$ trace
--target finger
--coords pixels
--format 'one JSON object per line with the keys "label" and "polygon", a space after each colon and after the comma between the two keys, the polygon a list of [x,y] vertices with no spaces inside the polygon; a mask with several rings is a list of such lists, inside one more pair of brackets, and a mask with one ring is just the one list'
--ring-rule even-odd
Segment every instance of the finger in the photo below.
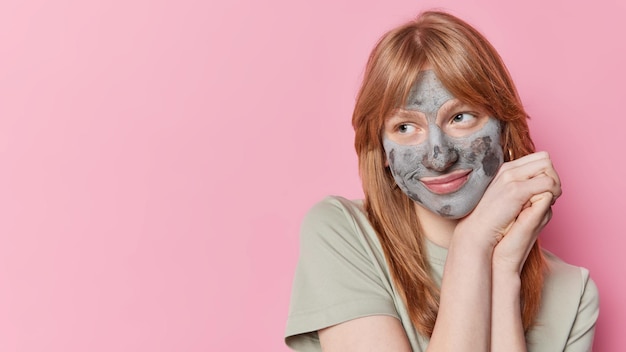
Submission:
{"label": "finger", "polygon": [[[531,200],[527,201],[525,205],[523,206],[522,211],[529,207],[533,206],[533,205],[537,204],[536,206],[542,207],[544,206],[538,204],[547,202],[549,199],[550,203],[553,197],[551,192],[544,192],[542,193],[533,195],[530,199]],[[510,230],[517,219],[509,223],[509,224],[501,234],[506,235]],[[551,213],[551,209],[547,210]]]}
{"label": "finger", "polygon": [[550,159],[549,155],[546,151],[541,151],[526,155],[517,159],[507,162],[503,164],[503,168],[507,169],[508,168],[514,168],[522,166],[528,163],[544,159]]}
{"label": "finger", "polygon": [[553,167],[552,163],[550,159],[541,158],[535,160],[529,161],[522,164],[510,165],[506,168],[501,168],[499,174],[500,175],[508,175],[512,176],[516,179],[526,179],[531,178],[545,172],[546,175],[553,176],[557,181],[560,180]]}
{"label": "finger", "polygon": [[552,196],[550,192],[546,192],[536,196],[530,207],[527,208],[522,211],[514,223],[509,233],[520,232],[526,233],[530,232],[533,233],[544,227],[551,218],[551,204]]}
{"label": "finger", "polygon": [[[554,168],[554,167],[551,160],[550,159],[550,164],[548,168],[546,168],[545,173],[548,176],[554,179],[556,183],[560,188],[561,184],[560,177],[559,178],[558,174]],[[559,193],[552,201],[552,205],[557,200],[555,199],[563,193]]]}
{"label": "finger", "polygon": [[538,176],[530,179],[509,182],[498,188],[498,197],[506,198],[513,202],[507,204],[517,206],[519,211],[527,208],[537,201],[542,198],[547,197],[551,205],[553,200],[561,194],[561,190],[560,185],[555,183],[554,179],[544,174]]}
{"label": "finger", "polygon": [[540,228],[542,228],[546,226],[551,219],[553,214],[552,208],[550,206],[546,212],[543,219],[541,225],[540,223]]}
{"label": "finger", "polygon": [[[549,159],[541,159],[523,165],[521,166],[503,171],[496,176],[493,183],[507,183],[522,182],[536,178],[548,178],[552,180],[551,182],[554,187],[552,187],[554,192],[553,197],[558,197],[561,195],[560,180]],[[540,192],[536,192],[535,194],[542,193]]]}
{"label": "finger", "polygon": [[531,197],[529,201],[529,202],[531,206],[535,203],[540,202],[545,198],[549,198],[551,202],[553,196],[552,192],[544,192],[542,193],[536,194]]}
{"label": "finger", "polygon": [[551,198],[550,194],[546,194],[540,197],[537,197],[532,205],[521,212],[506,235],[502,237],[496,246],[494,254],[494,260],[500,258],[498,262],[503,263],[512,263],[516,265],[515,269],[520,272],[540,232],[550,220],[551,216],[551,211],[550,204]]}
{"label": "finger", "polygon": [[[560,183],[560,179],[553,166],[552,161],[548,153],[544,151],[530,154],[514,161],[505,163],[501,168],[500,171],[504,172],[508,170],[520,169],[520,168],[524,169],[530,166],[537,173],[542,171],[554,178],[556,182]],[[542,168],[537,169],[537,165],[542,165]]]}
{"label": "finger", "polygon": [[516,247],[521,248],[525,248],[523,256],[522,265],[539,234],[540,230],[544,228],[550,220],[552,215],[550,204],[551,200],[551,196],[547,195],[540,198],[530,207],[522,211],[511,227],[505,238],[514,243],[517,243]]}
{"label": "finger", "polygon": [[532,177],[541,172],[544,172],[551,177],[559,184],[561,183],[559,176],[554,167],[551,159],[548,153],[544,151],[533,153],[510,162],[505,163],[500,170],[502,173],[508,170],[523,169],[528,167],[534,170],[535,175],[529,175]]}

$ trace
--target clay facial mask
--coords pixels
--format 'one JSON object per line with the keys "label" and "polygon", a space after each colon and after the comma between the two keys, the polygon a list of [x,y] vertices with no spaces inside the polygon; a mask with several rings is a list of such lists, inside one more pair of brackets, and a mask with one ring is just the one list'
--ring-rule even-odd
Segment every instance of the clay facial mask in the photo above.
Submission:
{"label": "clay facial mask", "polygon": [[470,213],[478,203],[503,161],[503,155],[500,143],[500,125],[498,120],[476,111],[455,99],[441,83],[432,70],[421,72],[415,85],[410,92],[406,105],[386,122],[383,144],[391,172],[398,186],[413,200],[429,210],[447,218],[458,219]]}

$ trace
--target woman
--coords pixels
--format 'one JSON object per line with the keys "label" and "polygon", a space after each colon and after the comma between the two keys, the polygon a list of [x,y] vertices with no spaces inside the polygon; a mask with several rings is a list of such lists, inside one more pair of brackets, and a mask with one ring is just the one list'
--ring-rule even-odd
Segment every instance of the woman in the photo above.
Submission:
{"label": "woman", "polygon": [[561,194],[560,180],[546,152],[534,152],[527,125],[527,116],[509,74],[496,51],[479,32],[461,20],[446,13],[430,11],[383,36],[371,54],[353,114],[355,141],[365,198],[362,203],[331,196],[315,206],[304,220],[301,236],[301,252],[293,289],[286,341],[294,350],[315,351],[591,351],[598,308],[598,292],[585,269],[568,265],[539,247],[537,236],[551,218],[551,206]]}

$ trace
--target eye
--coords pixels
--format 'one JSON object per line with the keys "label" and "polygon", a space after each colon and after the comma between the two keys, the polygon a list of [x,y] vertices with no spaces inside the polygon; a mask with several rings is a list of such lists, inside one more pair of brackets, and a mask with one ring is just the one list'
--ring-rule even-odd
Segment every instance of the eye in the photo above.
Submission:
{"label": "eye", "polygon": [[475,115],[474,115],[470,113],[460,113],[455,115],[454,115],[451,120],[451,123],[465,123],[471,121],[471,120],[476,118]]}
{"label": "eye", "polygon": [[410,124],[404,123],[397,125],[397,131],[402,134],[409,134],[416,131],[416,127]]}

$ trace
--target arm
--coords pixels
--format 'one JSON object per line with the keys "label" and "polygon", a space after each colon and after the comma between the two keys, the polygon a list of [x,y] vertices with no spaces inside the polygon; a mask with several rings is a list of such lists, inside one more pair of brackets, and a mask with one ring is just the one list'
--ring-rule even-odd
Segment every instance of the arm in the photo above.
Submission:
{"label": "arm", "polygon": [[[504,165],[473,212],[458,225],[451,246],[444,279],[449,275],[448,266],[454,265],[460,255],[452,251],[462,238],[469,239],[459,247],[465,253],[474,256],[457,264],[459,275],[450,279],[455,281],[448,287],[442,286],[441,306],[436,328],[441,324],[445,332],[442,338],[446,350],[458,351],[460,347],[475,351],[526,351],[526,344],[522,325],[520,306],[521,268],[541,229],[547,224],[551,215],[550,206],[561,193],[560,182],[547,153],[535,153]],[[484,249],[477,255],[472,249],[472,244]],[[452,304],[443,300],[446,295],[452,298]],[[476,280],[482,280],[483,286],[477,286]],[[471,297],[472,292],[480,296]],[[485,252],[489,256],[485,262]]]}
{"label": "arm", "polygon": [[550,206],[555,198],[561,194],[560,182],[547,153],[541,151],[503,165],[472,213],[458,223],[451,240],[442,283],[439,313],[428,351],[525,351],[525,341],[520,312],[520,276],[521,268],[539,232],[550,219]]}
{"label": "arm", "polygon": [[493,289],[492,316],[491,325],[492,329],[491,334],[491,343],[492,351],[497,352],[502,351],[521,352],[526,351],[526,343],[522,321],[522,317],[520,303],[520,297],[521,281],[518,275],[507,275],[503,272],[494,272],[493,277]]}
{"label": "arm", "polygon": [[439,312],[431,340],[427,351],[489,351],[491,302],[491,265],[492,245],[476,243],[471,233],[458,233],[451,242],[444,270],[441,291]]}
{"label": "arm", "polygon": [[560,182],[547,154],[541,153],[546,155],[539,160],[546,168],[540,169],[535,177],[547,183],[546,192],[533,195],[512,224],[508,228],[503,237],[494,250],[492,269],[493,280],[492,288],[491,350],[497,352],[501,351],[522,352],[527,351],[522,319],[520,296],[521,284],[520,275],[525,261],[540,232],[551,219],[551,206],[561,193]]}
{"label": "arm", "polygon": [[540,231],[548,222],[552,214],[550,208],[553,198],[551,193],[547,192],[531,199],[531,205],[523,210],[510,230],[496,247],[494,254],[492,271],[493,275],[492,290],[492,328],[491,343],[492,351],[522,352],[527,351],[522,320],[520,296],[521,284],[520,276],[523,264]]}
{"label": "arm", "polygon": [[[376,252],[375,244],[377,240],[375,232],[367,232],[366,219],[352,202],[336,197],[329,197],[313,207],[303,219],[300,236],[300,255],[294,278],[285,340],[290,348],[300,351],[320,350],[320,340],[324,341],[325,337],[320,335],[332,336],[322,332],[328,332],[342,326],[350,327],[352,321],[364,317],[365,322],[376,316],[391,317],[401,327],[393,300],[393,289],[383,270],[384,266],[384,257]],[[368,336],[355,330],[359,337],[367,340]],[[364,325],[357,325],[360,330]]]}

